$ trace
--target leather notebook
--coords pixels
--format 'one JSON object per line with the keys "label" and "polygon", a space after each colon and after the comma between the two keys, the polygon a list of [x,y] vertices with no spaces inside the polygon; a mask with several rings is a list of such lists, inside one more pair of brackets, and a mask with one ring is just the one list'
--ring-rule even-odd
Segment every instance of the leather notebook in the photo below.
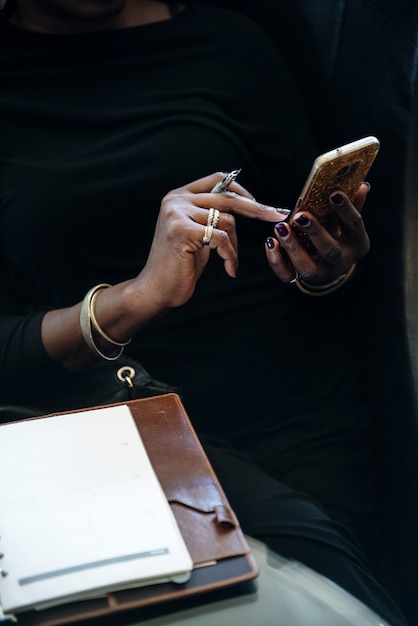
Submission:
{"label": "leather notebook", "polygon": [[[258,570],[240,526],[194,430],[180,397],[174,393],[120,403],[129,407],[152,465],[171,508],[193,562],[193,568],[190,579],[186,583],[162,582],[117,591],[95,598],[62,604],[39,610],[20,613],[16,616],[22,626],[58,626],[89,620],[93,625],[98,618],[111,617],[135,610],[135,619],[139,615],[136,610],[178,599],[192,597],[217,590],[226,589],[253,579],[258,575]],[[87,411],[98,407],[80,410]]]}

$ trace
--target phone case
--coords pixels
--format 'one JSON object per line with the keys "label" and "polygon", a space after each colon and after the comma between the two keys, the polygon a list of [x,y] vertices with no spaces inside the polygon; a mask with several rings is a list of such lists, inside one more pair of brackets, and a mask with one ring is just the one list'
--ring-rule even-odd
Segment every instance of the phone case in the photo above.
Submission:
{"label": "phone case", "polygon": [[[289,223],[293,224],[293,215],[300,210],[305,210],[311,213],[335,236],[339,235],[340,228],[338,219],[329,202],[329,196],[335,191],[344,191],[352,201],[353,200],[361,184],[365,179],[381,145],[375,136],[368,136],[337,148],[321,155],[316,158],[294,209],[288,219]],[[306,235],[295,227],[295,229],[304,241],[309,241]]]}

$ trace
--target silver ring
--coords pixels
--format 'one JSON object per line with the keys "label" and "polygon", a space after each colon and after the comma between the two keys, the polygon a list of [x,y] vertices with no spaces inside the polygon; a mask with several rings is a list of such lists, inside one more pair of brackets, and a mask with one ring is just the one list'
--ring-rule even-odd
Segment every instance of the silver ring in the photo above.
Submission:
{"label": "silver ring", "polygon": [[217,226],[219,219],[220,212],[216,209],[211,208],[208,213],[207,223],[205,227],[204,237],[203,237],[202,241],[204,245],[209,245],[213,234],[213,229]]}
{"label": "silver ring", "polygon": [[302,278],[301,274],[296,270],[295,271],[295,275],[289,282],[289,284],[294,284],[300,281]]}

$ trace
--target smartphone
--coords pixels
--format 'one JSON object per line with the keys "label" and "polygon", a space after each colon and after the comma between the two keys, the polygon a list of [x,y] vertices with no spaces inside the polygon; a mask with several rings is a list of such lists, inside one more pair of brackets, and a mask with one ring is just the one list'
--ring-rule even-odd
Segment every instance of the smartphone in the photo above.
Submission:
{"label": "smartphone", "polygon": [[367,136],[320,155],[315,160],[309,175],[293,210],[286,219],[307,247],[312,246],[307,235],[298,229],[293,222],[293,217],[297,211],[305,210],[313,214],[324,227],[332,234],[337,237],[340,232],[340,225],[337,215],[330,205],[329,196],[335,191],[342,191],[346,193],[350,200],[353,200],[362,182],[366,180],[367,175],[380,148],[380,141],[375,136]]}

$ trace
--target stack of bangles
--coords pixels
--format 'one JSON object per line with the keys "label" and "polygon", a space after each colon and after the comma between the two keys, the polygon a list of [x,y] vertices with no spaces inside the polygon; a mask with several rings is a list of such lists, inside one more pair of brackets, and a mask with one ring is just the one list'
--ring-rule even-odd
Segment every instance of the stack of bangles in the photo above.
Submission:
{"label": "stack of bangles", "polygon": [[333,292],[340,288],[348,280],[355,270],[356,264],[354,263],[348,271],[348,272],[340,276],[331,282],[320,284],[309,283],[303,280],[297,273],[294,279],[292,279],[291,283],[296,285],[298,289],[306,295],[315,296],[322,296]]}
{"label": "stack of bangles", "polygon": [[[98,295],[101,291],[111,286],[111,285],[103,283],[97,285],[88,291],[83,300],[80,315],[80,325],[82,334],[85,341],[90,350],[96,355],[106,360],[112,361],[118,359],[122,354],[124,349],[131,341],[119,342],[109,337],[101,327],[98,322],[95,313],[95,302]],[[117,348],[116,353],[109,355],[104,353],[100,350],[95,341],[93,335],[93,330],[111,345]]]}

